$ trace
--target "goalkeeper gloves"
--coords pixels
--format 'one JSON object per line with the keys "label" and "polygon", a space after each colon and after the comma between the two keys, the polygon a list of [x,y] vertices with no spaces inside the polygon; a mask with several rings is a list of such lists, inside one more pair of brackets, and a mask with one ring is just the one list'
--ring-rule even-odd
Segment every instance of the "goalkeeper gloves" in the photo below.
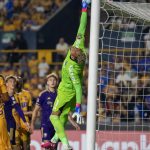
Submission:
{"label": "goalkeeper gloves", "polygon": [[82,115],[80,115],[80,110],[81,112],[80,106],[81,108],[80,104],[76,104],[75,112],[73,113],[72,117],[75,118],[76,118],[76,122],[79,124],[84,124],[84,120]]}
{"label": "goalkeeper gloves", "polygon": [[88,4],[92,3],[91,2],[91,0],[82,0],[82,3],[84,3],[84,2]]}

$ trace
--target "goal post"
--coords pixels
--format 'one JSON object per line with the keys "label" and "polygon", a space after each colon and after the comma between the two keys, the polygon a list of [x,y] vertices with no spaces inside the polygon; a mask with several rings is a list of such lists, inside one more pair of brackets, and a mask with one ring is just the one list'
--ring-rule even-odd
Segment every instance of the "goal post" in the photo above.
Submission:
{"label": "goal post", "polygon": [[96,136],[95,138],[96,128],[96,108],[97,90],[97,78],[98,60],[99,41],[99,28],[100,10],[100,0],[92,0],[91,5],[91,20],[90,37],[90,41],[89,60],[89,69],[88,88],[88,97],[87,116],[87,123],[86,134],[87,132],[86,150],[95,150],[95,142]]}
{"label": "goal post", "polygon": [[[112,0],[92,0],[91,11],[90,45],[89,56],[88,97],[87,115],[86,142],[86,150],[108,150],[112,149],[117,150],[149,150],[150,148],[150,99],[150,3],[124,2],[116,2]],[[95,146],[96,141],[98,146]]]}

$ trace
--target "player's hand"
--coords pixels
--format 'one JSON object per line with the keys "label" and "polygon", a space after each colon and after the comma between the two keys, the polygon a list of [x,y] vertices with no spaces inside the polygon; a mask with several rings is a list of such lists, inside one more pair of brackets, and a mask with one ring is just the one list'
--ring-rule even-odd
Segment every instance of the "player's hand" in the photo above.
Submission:
{"label": "player's hand", "polygon": [[75,118],[77,123],[80,124],[84,124],[84,120],[83,116],[78,113],[74,112],[76,113],[73,113],[72,118]]}
{"label": "player's hand", "polygon": [[31,133],[31,128],[28,122],[26,122],[24,123],[25,129],[26,131]]}
{"label": "player's hand", "polygon": [[80,124],[84,124],[84,120],[82,115],[80,113],[81,110],[80,109],[81,105],[80,107],[80,104],[76,104],[75,112],[73,113],[72,118],[75,118],[77,123]]}

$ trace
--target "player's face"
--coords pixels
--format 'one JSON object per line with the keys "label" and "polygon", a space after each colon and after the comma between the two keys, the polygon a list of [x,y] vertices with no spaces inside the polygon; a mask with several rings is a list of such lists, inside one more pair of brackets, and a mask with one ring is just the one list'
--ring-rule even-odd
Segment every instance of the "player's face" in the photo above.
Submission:
{"label": "player's face", "polygon": [[49,77],[47,83],[48,87],[51,88],[56,88],[57,84],[57,81],[55,77]]}
{"label": "player's face", "polygon": [[76,58],[81,54],[81,50],[77,48],[73,47],[71,47],[71,55]]}
{"label": "player's face", "polygon": [[12,89],[15,89],[16,85],[16,80],[14,78],[10,78],[10,80],[9,78],[6,84],[6,86]]}

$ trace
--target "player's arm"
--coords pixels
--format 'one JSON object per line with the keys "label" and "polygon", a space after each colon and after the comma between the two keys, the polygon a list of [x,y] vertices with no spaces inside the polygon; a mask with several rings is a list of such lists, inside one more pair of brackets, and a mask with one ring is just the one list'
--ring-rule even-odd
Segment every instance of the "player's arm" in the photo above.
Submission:
{"label": "player's arm", "polygon": [[30,132],[30,126],[28,122],[27,123],[23,112],[21,108],[17,102],[16,104],[13,105],[15,106],[13,106],[16,111],[22,120],[24,125],[25,130],[29,132]]}
{"label": "player's arm", "polygon": [[0,77],[0,90],[1,98],[2,102],[5,102],[9,100],[9,97],[5,83],[5,80],[3,76],[1,74]]}
{"label": "player's arm", "polygon": [[72,65],[72,66],[69,67],[69,74],[70,78],[72,81],[74,88],[76,92],[76,104],[81,105],[82,95],[82,86],[80,76],[79,77],[80,68],[77,67]]}
{"label": "player's arm", "polygon": [[21,108],[18,103],[14,103],[16,104],[13,104],[13,107],[20,117],[25,124],[26,120],[23,112]]}
{"label": "player's arm", "polygon": [[40,106],[36,104],[34,109],[32,113],[31,126],[31,130],[32,134],[34,130],[34,126],[37,116],[37,115],[40,109]]}
{"label": "player's arm", "polygon": [[82,3],[82,13],[81,15],[79,28],[77,34],[76,39],[72,47],[76,48],[77,49],[72,49],[72,56],[74,55],[75,58],[76,54],[76,50],[77,52],[79,48],[80,49],[84,51],[86,54],[84,44],[85,38],[84,36],[85,34],[87,22],[87,8],[88,4],[84,1]]}
{"label": "player's arm", "polygon": [[82,115],[80,114],[81,110],[82,93],[82,88],[80,76],[79,74],[80,72],[79,68],[75,66],[70,66],[69,70],[69,74],[73,84],[76,94],[76,103],[75,112],[72,117],[75,118],[76,118],[76,122],[80,124],[84,123]]}
{"label": "player's arm", "polygon": [[31,116],[32,114],[32,98],[30,93],[28,93],[28,98],[29,102],[28,107],[28,111],[23,113],[25,114],[23,115],[27,116]]}
{"label": "player's arm", "polygon": [[34,109],[32,113],[31,126],[31,131],[33,134],[34,129],[34,125],[39,111],[41,107],[43,99],[42,94],[40,94],[36,102],[35,108]]}
{"label": "player's arm", "polygon": [[88,6],[87,2],[83,1],[82,4],[82,14],[81,15],[79,28],[77,33],[77,37],[79,35],[83,37],[84,37],[86,29],[87,21],[87,6]]}
{"label": "player's arm", "polygon": [[20,118],[18,114],[14,108],[12,110],[12,114],[15,120],[16,124],[18,128],[21,127],[20,122]]}

